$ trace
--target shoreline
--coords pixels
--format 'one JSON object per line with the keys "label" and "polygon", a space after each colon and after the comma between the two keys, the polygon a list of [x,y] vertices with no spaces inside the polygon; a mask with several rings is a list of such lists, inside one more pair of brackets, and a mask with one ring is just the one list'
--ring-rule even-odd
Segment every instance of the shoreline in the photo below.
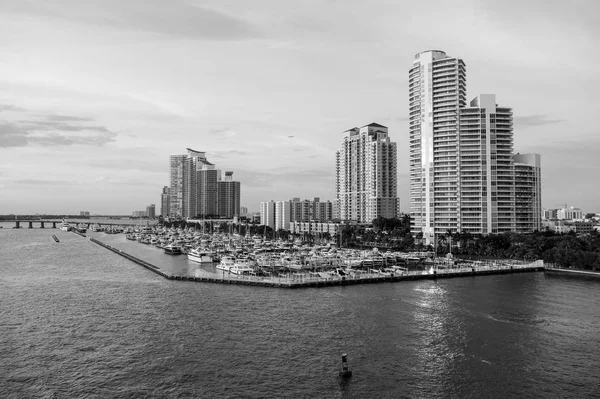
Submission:
{"label": "shoreline", "polygon": [[590,277],[600,278],[600,272],[591,271],[585,270],[573,269],[569,269],[550,267],[545,267],[545,272],[553,274],[564,274],[573,276]]}

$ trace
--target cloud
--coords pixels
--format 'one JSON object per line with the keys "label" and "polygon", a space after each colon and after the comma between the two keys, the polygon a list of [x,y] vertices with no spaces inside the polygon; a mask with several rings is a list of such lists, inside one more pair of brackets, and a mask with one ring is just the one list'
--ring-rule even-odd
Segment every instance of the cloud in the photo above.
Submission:
{"label": "cloud", "polygon": [[[95,168],[124,171],[123,170],[131,171],[135,170],[146,173],[163,173],[169,170],[165,168],[163,160],[147,161],[139,159],[123,158],[115,156],[111,156],[113,157],[91,160],[84,163],[87,165]],[[156,159],[156,158],[148,155],[147,159]]]}
{"label": "cloud", "polygon": [[21,112],[26,111],[25,109],[11,104],[0,104],[0,112],[4,111]]}
{"label": "cloud", "polygon": [[228,127],[224,127],[226,128],[217,128],[209,130],[209,134],[214,137],[216,137],[221,140],[228,139],[226,138],[234,137],[238,135],[235,131]]}
{"label": "cloud", "polygon": [[3,12],[9,12],[63,19],[78,23],[108,26],[124,30],[134,30],[191,39],[216,40],[241,40],[254,38],[262,36],[254,25],[242,19],[217,10],[190,4],[182,0],[173,0],[169,1],[159,0],[105,0],[98,2],[93,2],[77,0],[58,0],[51,2],[44,2],[21,0],[10,0],[4,2]]}
{"label": "cloud", "polygon": [[85,117],[72,116],[64,115],[59,115],[53,114],[55,115],[46,115],[45,114],[44,119],[48,121],[64,122],[68,122],[75,121],[84,122],[93,121],[93,119]]}
{"label": "cloud", "polygon": [[217,160],[228,159],[228,158],[237,157],[247,156],[251,154],[250,153],[245,151],[237,150],[219,150],[215,151],[211,151],[207,153],[210,161],[210,158]]}
{"label": "cloud", "polygon": [[515,124],[522,126],[539,126],[543,125],[554,124],[564,122],[564,120],[556,119],[548,119],[547,115],[529,115],[527,116],[516,116],[514,119]]}
{"label": "cloud", "polygon": [[318,184],[318,181],[325,182],[331,182],[333,185],[334,176],[332,171],[320,169],[302,169],[280,168],[276,171],[270,172],[251,170],[240,170],[236,172],[238,179],[243,182],[243,186],[261,188],[270,187],[297,186]]}
{"label": "cloud", "polygon": [[[20,121],[20,123],[26,126],[26,128],[37,131],[51,131],[55,130],[72,132],[91,131],[106,133],[110,133],[109,129],[103,126],[80,124],[75,124],[50,120],[37,121],[25,120]],[[73,119],[73,121],[80,121],[81,119]],[[82,119],[88,121],[94,121],[89,119]]]}
{"label": "cloud", "polygon": [[44,120],[40,121],[32,120],[34,121],[21,121],[21,123],[0,123],[0,148],[21,147],[30,146],[62,146],[79,145],[102,146],[114,141],[118,134],[103,126],[97,125],[78,124]]}
{"label": "cloud", "polygon": [[13,123],[0,123],[0,148],[21,147],[28,145],[28,133],[24,131],[21,127]]}
{"label": "cloud", "polygon": [[14,180],[11,182],[18,185],[35,186],[46,186],[61,185],[66,183],[70,183],[70,182],[55,180],[51,180],[29,179],[17,179],[19,180]]}

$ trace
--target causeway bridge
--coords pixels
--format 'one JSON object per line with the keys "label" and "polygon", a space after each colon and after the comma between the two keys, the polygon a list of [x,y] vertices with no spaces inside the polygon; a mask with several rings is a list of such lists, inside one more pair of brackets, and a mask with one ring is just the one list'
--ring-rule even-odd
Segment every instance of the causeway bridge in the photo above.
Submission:
{"label": "causeway bridge", "polygon": [[[34,228],[34,225],[39,228],[46,228],[47,225],[49,229],[50,228],[57,228],[57,224],[62,223],[62,220],[43,220],[40,219],[36,220],[5,220],[1,222],[14,222],[15,224],[14,228],[18,229],[27,226],[27,228]],[[107,226],[119,226],[130,225],[135,226],[139,223],[136,221],[120,221],[116,223],[114,222],[106,222],[95,220],[91,221],[87,219],[84,220],[81,219],[77,220],[64,220],[71,225],[83,224],[89,229],[91,225],[99,225],[100,227]]]}

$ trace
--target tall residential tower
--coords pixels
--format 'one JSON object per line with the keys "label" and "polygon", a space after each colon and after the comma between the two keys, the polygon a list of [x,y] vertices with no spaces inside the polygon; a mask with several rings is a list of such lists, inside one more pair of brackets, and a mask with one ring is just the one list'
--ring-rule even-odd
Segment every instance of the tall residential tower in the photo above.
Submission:
{"label": "tall residential tower", "polygon": [[362,223],[369,223],[380,216],[387,218],[398,217],[399,200],[397,196],[397,152],[396,143],[390,141],[387,127],[374,123],[359,128],[352,128],[344,133],[342,144],[340,148],[336,153],[336,201],[339,217],[343,220],[350,220]]}
{"label": "tall residential tower", "polygon": [[409,113],[410,167],[410,210],[413,233],[422,232],[426,242],[430,241],[436,231],[444,231],[456,228],[457,214],[457,172],[458,150],[457,143],[459,108],[466,106],[466,66],[462,59],[447,56],[445,52],[434,50],[416,54],[412,67],[409,72]]}
{"label": "tall residential tower", "polygon": [[[410,197],[411,231],[415,234],[421,233],[426,244],[433,244],[437,235],[459,232],[466,232],[474,234],[492,234],[516,231],[533,231],[539,223],[530,218],[533,213],[541,214],[539,176],[539,154],[536,159],[513,158],[513,116],[511,108],[498,106],[494,94],[481,94],[466,105],[466,70],[464,62],[458,58],[447,56],[443,51],[433,50],[417,54],[409,71]],[[530,177],[535,180],[536,188],[526,189]],[[517,222],[516,212],[520,212],[521,222]]]}

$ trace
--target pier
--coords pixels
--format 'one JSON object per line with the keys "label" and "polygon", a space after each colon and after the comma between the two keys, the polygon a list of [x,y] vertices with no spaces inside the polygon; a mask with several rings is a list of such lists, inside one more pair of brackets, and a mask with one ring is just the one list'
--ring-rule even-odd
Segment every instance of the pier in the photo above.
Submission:
{"label": "pier", "polygon": [[213,276],[199,276],[177,275],[166,272],[159,267],[95,239],[91,237],[91,241],[167,279],[172,280],[212,283],[246,285],[283,288],[299,288],[340,286],[416,280],[461,277],[469,277],[491,275],[544,271],[543,261],[536,261],[529,264],[518,264],[507,266],[501,264],[478,267],[468,267],[449,269],[438,269],[431,272],[418,270],[383,274],[379,272],[358,272],[352,275],[324,277],[325,273],[291,273],[285,276],[258,276],[217,273]]}

